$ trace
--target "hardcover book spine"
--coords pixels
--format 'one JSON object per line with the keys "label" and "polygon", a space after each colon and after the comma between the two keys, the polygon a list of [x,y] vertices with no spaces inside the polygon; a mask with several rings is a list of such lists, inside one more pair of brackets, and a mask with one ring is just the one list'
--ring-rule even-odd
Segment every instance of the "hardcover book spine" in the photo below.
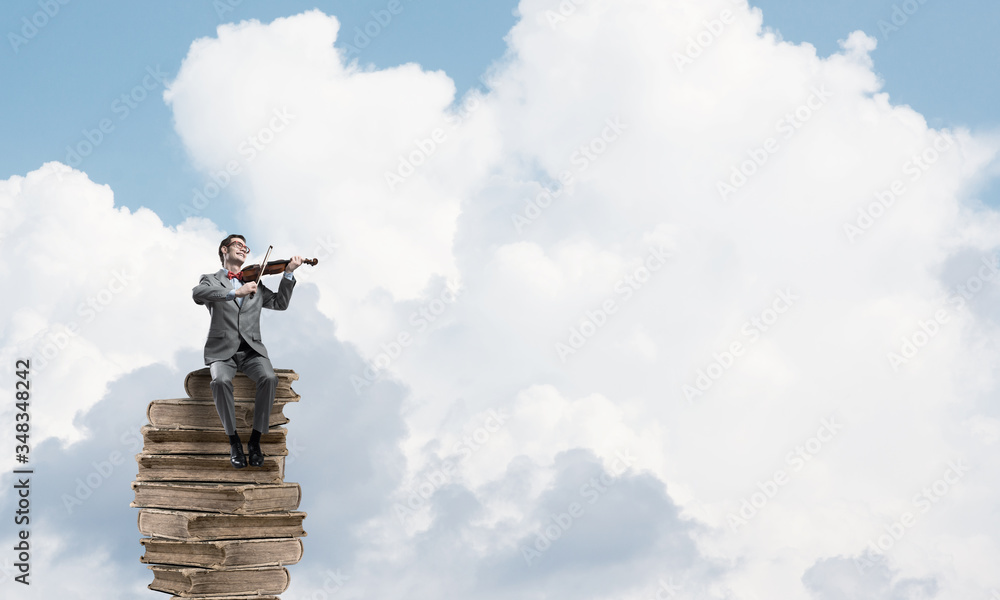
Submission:
{"label": "hardcover book spine", "polygon": [[[138,471],[132,486],[136,496],[132,506],[139,508],[138,523],[146,555],[139,558],[152,570],[154,577],[148,588],[172,594],[171,600],[196,597],[206,600],[277,600],[290,581],[284,565],[296,563],[302,557],[302,522],[306,514],[297,510],[301,496],[300,486],[283,482],[288,430],[279,426],[288,422],[281,411],[285,403],[300,400],[290,384],[299,378],[292,370],[274,369],[280,380],[270,418],[271,430],[260,439],[265,458],[263,467],[232,468],[229,458],[229,446],[211,396],[209,372],[207,368],[188,373],[183,384],[189,398],[151,401],[146,409],[149,423],[141,429],[145,444],[141,453],[136,456]],[[255,383],[239,372],[233,381],[238,432],[245,443],[252,425]]]}

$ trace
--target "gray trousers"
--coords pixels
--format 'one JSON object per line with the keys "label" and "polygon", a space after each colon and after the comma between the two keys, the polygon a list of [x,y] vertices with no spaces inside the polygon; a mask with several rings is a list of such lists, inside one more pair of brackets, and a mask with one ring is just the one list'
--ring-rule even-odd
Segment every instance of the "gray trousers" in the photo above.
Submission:
{"label": "gray trousers", "polygon": [[269,419],[275,395],[278,379],[268,358],[261,355],[244,343],[232,358],[222,361],[215,361],[210,364],[211,386],[214,402],[227,435],[232,435],[236,432],[234,413],[234,398],[232,380],[238,370],[256,383],[256,390],[253,420],[253,429],[266,434],[269,430]]}

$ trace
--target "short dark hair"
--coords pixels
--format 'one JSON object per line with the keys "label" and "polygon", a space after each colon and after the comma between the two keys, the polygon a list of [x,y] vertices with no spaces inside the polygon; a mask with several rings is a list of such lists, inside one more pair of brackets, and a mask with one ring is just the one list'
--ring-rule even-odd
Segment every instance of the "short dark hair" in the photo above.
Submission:
{"label": "short dark hair", "polygon": [[244,236],[239,234],[231,234],[221,241],[218,251],[220,262],[225,265],[223,252],[222,247],[228,247],[234,239],[238,239],[242,240],[243,244],[246,245],[246,240]]}

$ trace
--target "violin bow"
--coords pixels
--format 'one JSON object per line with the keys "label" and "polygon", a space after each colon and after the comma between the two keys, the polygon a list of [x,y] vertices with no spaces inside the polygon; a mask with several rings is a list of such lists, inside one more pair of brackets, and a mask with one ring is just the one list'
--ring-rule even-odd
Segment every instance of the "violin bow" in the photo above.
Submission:
{"label": "violin bow", "polygon": [[[259,285],[260,280],[263,274],[265,265],[267,264],[267,260],[271,251],[273,247],[270,244],[260,265],[258,276],[256,279],[255,283]],[[254,296],[255,292],[250,294],[251,300]]]}

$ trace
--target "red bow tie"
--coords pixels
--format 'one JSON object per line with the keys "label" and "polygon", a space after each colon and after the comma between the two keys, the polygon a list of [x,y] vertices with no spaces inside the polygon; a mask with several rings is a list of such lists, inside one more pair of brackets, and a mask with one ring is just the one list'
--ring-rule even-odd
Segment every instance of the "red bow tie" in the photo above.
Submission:
{"label": "red bow tie", "polygon": [[235,278],[241,281],[243,281],[241,272],[237,272],[227,271],[227,277],[231,280]]}

